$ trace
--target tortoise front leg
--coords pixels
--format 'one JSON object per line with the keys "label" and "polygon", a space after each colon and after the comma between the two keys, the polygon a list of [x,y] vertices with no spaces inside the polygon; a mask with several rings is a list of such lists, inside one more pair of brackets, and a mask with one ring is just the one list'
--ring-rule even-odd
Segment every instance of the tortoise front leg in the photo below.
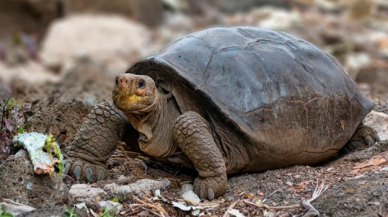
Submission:
{"label": "tortoise front leg", "polygon": [[211,130],[207,123],[208,122],[195,112],[186,112],[177,118],[176,122],[173,128],[173,139],[192,162],[199,175],[194,182],[194,192],[202,198],[207,198],[211,200],[224,194],[227,189],[227,178],[225,162],[219,149],[215,143],[210,130]]}
{"label": "tortoise front leg", "polygon": [[106,162],[113,153],[122,137],[128,122],[118,110],[110,103],[104,103],[96,106],[87,117],[86,121],[85,121],[71,145],[69,156],[66,160],[65,169],[65,173],[69,175],[74,175],[77,180],[92,182],[105,179],[107,174],[106,169]]}

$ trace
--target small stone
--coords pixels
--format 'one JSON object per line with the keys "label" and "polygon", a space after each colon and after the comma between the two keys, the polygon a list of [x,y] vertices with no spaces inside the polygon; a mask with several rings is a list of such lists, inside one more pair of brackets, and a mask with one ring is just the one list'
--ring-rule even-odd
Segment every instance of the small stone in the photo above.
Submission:
{"label": "small stone", "polygon": [[388,115],[384,113],[381,112],[371,111],[365,118],[362,123],[366,126],[370,127],[375,130],[380,138],[381,141],[386,140],[388,139]]}
{"label": "small stone", "polygon": [[140,195],[140,196],[144,194],[144,192],[153,192],[158,189],[164,190],[165,189],[169,187],[170,183],[170,181],[166,179],[160,180],[142,179],[127,185],[118,186],[118,185],[114,183],[103,186],[103,190],[108,194],[108,198],[117,198],[122,202],[129,201],[127,200],[132,200],[134,194],[135,195]]}
{"label": "small stone", "polygon": [[3,211],[11,214],[14,216],[23,216],[27,214],[35,211],[36,209],[33,207],[27,205],[16,203],[10,203],[2,202],[1,204],[0,202],[0,207],[2,207]]}
{"label": "small stone", "polygon": [[181,195],[182,195],[187,192],[190,191],[194,190],[193,189],[193,185],[191,184],[184,184],[181,189]]}
{"label": "small stone", "polygon": [[74,184],[71,188],[69,192],[72,197],[77,198],[90,198],[99,196],[102,197],[106,196],[107,194],[105,191],[100,188],[96,188],[89,186],[91,185],[83,184]]}
{"label": "small stone", "polygon": [[142,192],[153,192],[157,189],[159,189],[163,190],[169,187],[170,183],[170,181],[166,179],[160,180],[143,179],[136,181],[137,182],[128,185],[124,185],[119,187],[119,191],[124,192],[132,192],[136,195],[141,195],[145,194]]}
{"label": "small stone", "polygon": [[102,208],[105,208],[105,206],[107,210],[110,210],[110,212],[117,212],[121,210],[122,210],[123,207],[124,206],[120,204],[120,203],[112,201],[100,201],[99,203]]}
{"label": "small stone", "polygon": [[198,203],[200,202],[200,199],[197,194],[196,194],[191,190],[186,192],[182,195],[182,198]]}

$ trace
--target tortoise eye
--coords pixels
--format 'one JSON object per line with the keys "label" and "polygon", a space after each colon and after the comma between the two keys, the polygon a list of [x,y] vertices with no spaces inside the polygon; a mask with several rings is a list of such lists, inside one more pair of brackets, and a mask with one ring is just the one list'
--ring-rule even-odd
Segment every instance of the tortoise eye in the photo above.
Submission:
{"label": "tortoise eye", "polygon": [[138,88],[142,88],[145,87],[145,81],[144,80],[140,80],[137,85]]}

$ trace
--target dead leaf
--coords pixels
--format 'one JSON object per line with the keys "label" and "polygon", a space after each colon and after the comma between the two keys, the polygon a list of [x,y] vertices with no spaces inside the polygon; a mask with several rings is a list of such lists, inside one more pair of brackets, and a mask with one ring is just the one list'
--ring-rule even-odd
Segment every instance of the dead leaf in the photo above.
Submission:
{"label": "dead leaf", "polygon": [[352,168],[355,169],[361,169],[366,167],[375,166],[382,164],[388,161],[386,160],[388,159],[384,159],[386,158],[376,156],[376,157],[373,158],[365,162],[360,163],[356,163],[354,167]]}

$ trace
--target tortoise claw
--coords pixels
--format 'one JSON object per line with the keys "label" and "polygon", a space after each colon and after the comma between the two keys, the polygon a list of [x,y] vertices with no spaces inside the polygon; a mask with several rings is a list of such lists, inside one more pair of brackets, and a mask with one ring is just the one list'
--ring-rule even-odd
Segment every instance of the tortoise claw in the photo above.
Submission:
{"label": "tortoise claw", "polygon": [[365,148],[366,147],[374,145],[375,143],[380,141],[378,134],[371,128],[364,125],[360,125],[351,139],[341,150],[340,153],[345,154],[349,153],[356,150]]}
{"label": "tortoise claw", "polygon": [[375,141],[370,135],[367,136],[363,138],[364,142],[368,145],[366,146],[370,146],[374,145]]}
{"label": "tortoise claw", "polygon": [[207,199],[212,200],[220,196],[225,193],[227,187],[226,184],[226,175],[222,175],[224,176],[216,177],[208,177],[210,178],[197,177],[194,182],[194,184],[193,191],[202,199]]}
{"label": "tortoise claw", "polygon": [[209,188],[207,192],[207,195],[209,200],[213,200],[214,198],[214,190],[211,188]]}
{"label": "tortoise claw", "polygon": [[106,169],[101,166],[90,163],[81,159],[73,158],[68,158],[67,160],[66,158],[65,170],[65,174],[69,175],[74,177],[76,181],[86,182],[90,182],[91,183],[97,181],[104,180],[107,174],[107,173]]}

